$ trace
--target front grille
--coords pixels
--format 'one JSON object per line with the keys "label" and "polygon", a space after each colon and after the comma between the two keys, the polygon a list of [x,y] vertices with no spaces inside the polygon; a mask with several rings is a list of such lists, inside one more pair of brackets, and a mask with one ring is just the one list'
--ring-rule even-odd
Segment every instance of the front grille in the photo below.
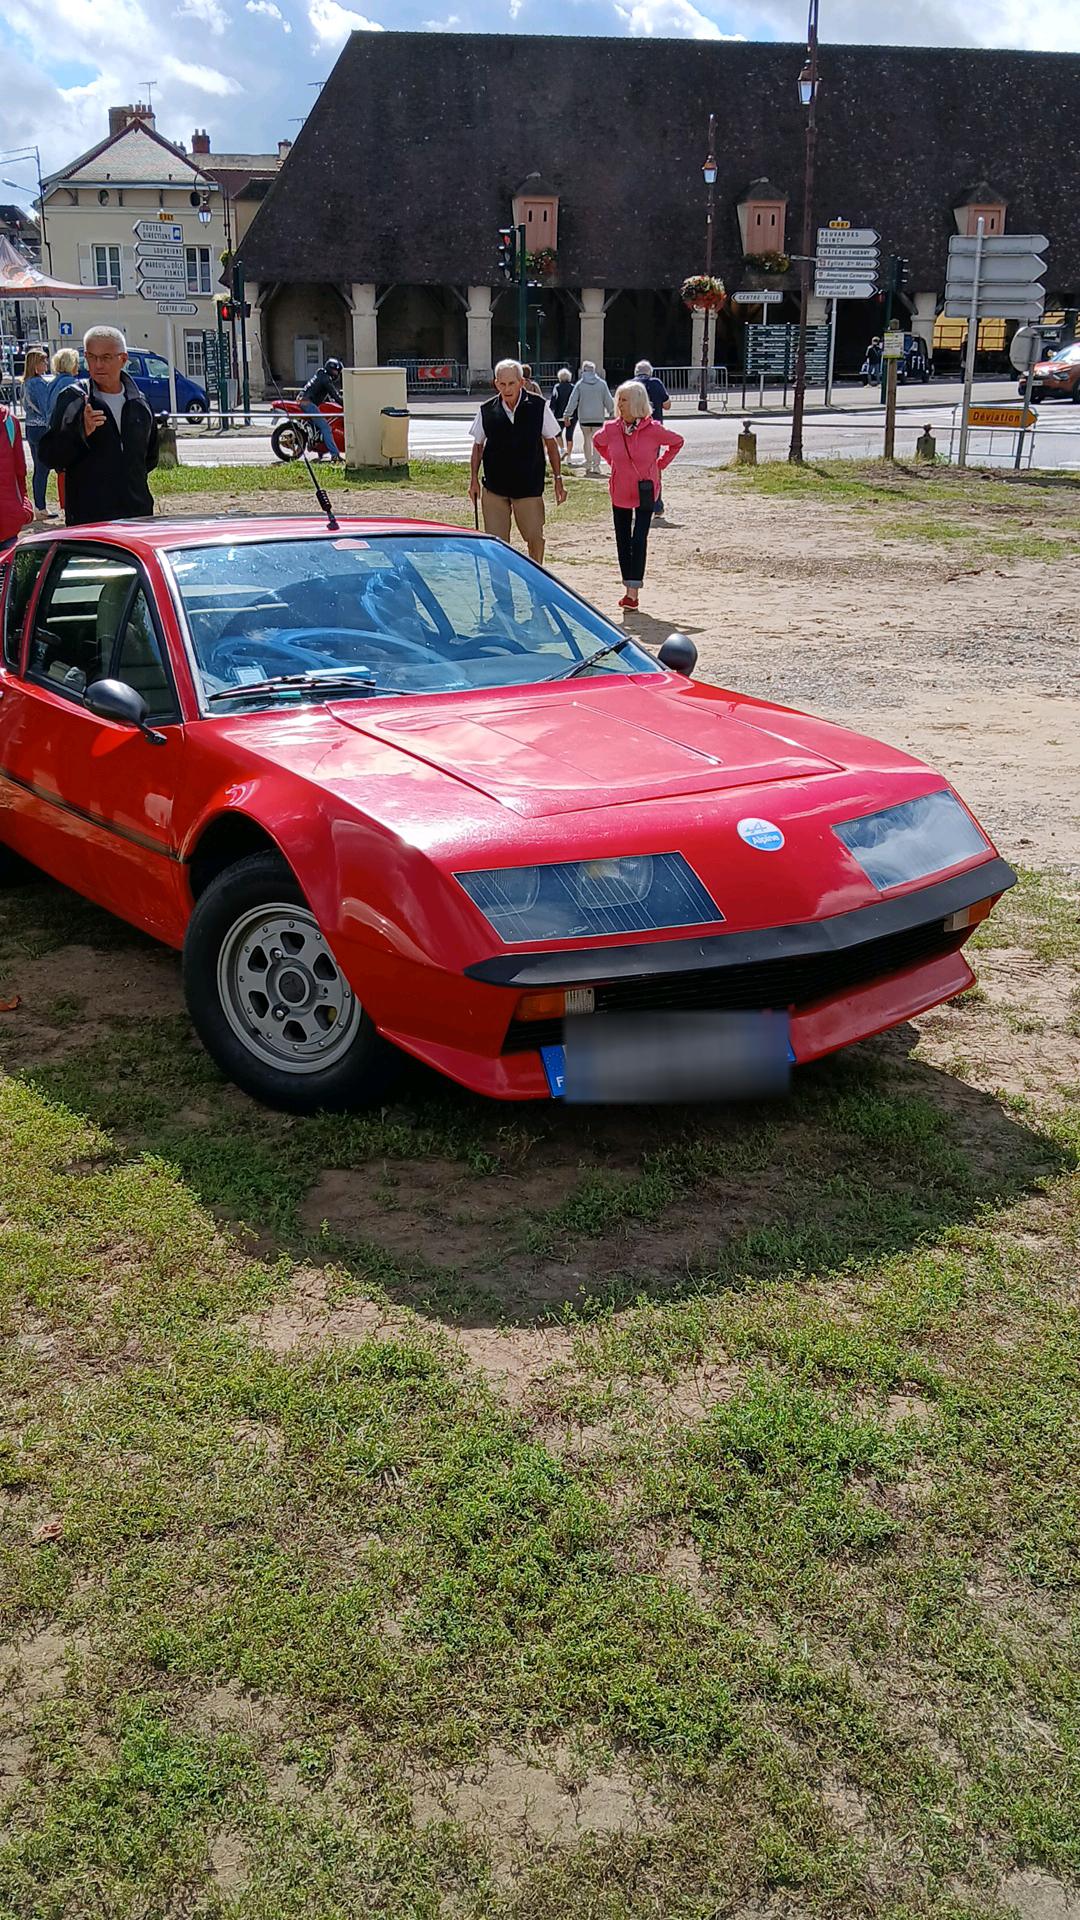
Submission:
{"label": "front grille", "polygon": [[[967,933],[946,934],[940,921],[911,927],[841,950],[683,973],[665,974],[596,986],[596,1011],[719,1010],[794,1010],[959,948]],[[561,1042],[564,1033],[561,1019],[527,1022],[511,1020],[502,1051],[516,1052]]]}

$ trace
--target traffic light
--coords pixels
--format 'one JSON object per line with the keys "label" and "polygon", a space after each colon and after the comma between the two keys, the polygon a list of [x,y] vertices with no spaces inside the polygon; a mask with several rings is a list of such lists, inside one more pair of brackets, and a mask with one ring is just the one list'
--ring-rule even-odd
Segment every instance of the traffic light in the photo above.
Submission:
{"label": "traffic light", "polygon": [[219,315],[222,325],[229,326],[232,322],[237,310],[233,302],[225,300],[219,303]]}
{"label": "traffic light", "polygon": [[908,274],[909,261],[906,257],[893,255],[890,261],[890,290],[895,294],[899,294],[902,290]]}
{"label": "traffic light", "polygon": [[515,233],[513,228],[498,229],[498,268],[505,280],[514,280],[516,267]]}

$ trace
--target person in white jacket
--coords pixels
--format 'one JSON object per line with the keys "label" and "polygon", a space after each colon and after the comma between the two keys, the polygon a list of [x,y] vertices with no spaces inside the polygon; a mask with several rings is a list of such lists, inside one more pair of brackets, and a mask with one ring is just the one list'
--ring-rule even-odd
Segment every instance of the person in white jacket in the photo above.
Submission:
{"label": "person in white jacket", "polygon": [[607,419],[614,417],[614,402],[606,382],[591,360],[584,360],[581,365],[581,372],[566,407],[566,416],[572,418],[576,416],[577,424],[581,427],[585,454],[585,472],[587,476],[599,476],[600,469],[593,452],[593,438],[595,430]]}

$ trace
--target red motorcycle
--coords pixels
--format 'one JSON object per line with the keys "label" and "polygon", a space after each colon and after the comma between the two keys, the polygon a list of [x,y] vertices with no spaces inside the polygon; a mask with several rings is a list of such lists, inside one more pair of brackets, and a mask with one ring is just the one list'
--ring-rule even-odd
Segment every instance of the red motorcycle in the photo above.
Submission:
{"label": "red motorcycle", "polygon": [[[279,399],[273,402],[273,411],[280,411],[288,417],[277,423],[271,434],[271,447],[276,457],[286,462],[301,458],[305,451],[310,455],[320,456],[326,452],[324,439],[312,416],[304,411],[298,400]],[[344,456],[344,412],[340,405],[327,401],[320,404],[319,411],[330,420],[333,437],[339,455]]]}

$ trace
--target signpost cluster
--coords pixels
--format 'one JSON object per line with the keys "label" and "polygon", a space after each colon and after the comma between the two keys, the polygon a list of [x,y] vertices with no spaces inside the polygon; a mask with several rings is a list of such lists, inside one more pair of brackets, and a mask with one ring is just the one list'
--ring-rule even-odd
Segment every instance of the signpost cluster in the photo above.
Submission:
{"label": "signpost cluster", "polygon": [[[763,385],[766,380],[784,381],[784,404],[787,400],[787,389],[794,376],[798,347],[799,326],[796,322],[775,325],[755,324],[747,326],[745,336],[745,375],[758,377]],[[825,380],[829,360],[830,328],[826,326],[809,326],[806,331],[806,372],[808,381],[816,384]],[[745,377],[742,400],[745,406]]]}
{"label": "signpost cluster", "polygon": [[170,411],[175,415],[177,410],[173,316],[195,316],[198,311],[196,303],[186,298],[187,277],[183,228],[166,214],[154,219],[145,219],[135,222],[137,290],[140,297],[156,303],[158,313],[166,317],[166,355],[169,369]]}
{"label": "signpost cluster", "polygon": [[[983,318],[1016,320],[1026,324],[1040,320],[1045,302],[1044,273],[1047,236],[1039,234],[986,235],[983,217],[978,218],[976,235],[953,235],[949,245],[944,314],[968,319],[968,329],[958,465],[966,466],[970,427],[982,423],[972,417],[971,398],[979,325]],[[1018,436],[1015,464],[1019,467],[1031,389],[1030,370],[1022,417],[1017,420]]]}
{"label": "signpost cluster", "polygon": [[830,354],[825,380],[827,405],[831,403],[839,299],[869,299],[877,293],[880,262],[879,233],[875,229],[850,227],[845,221],[836,220],[816,231],[814,295],[830,302]]}

